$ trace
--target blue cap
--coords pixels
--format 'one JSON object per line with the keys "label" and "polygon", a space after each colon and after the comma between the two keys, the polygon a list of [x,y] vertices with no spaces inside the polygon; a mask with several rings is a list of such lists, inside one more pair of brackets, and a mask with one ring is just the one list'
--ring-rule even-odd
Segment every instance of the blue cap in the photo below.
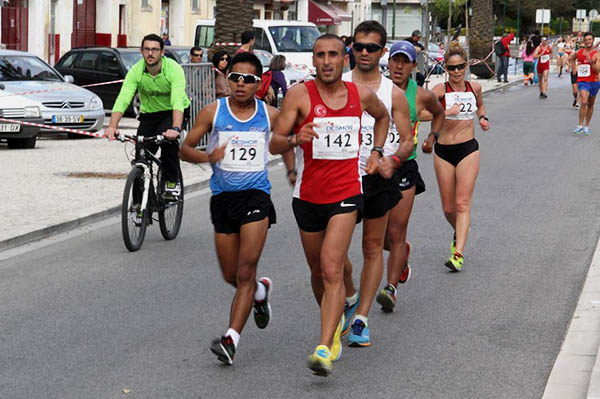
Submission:
{"label": "blue cap", "polygon": [[407,56],[410,62],[414,62],[416,60],[417,54],[416,50],[413,44],[407,41],[399,41],[394,43],[390,50],[390,58],[398,54],[403,54]]}

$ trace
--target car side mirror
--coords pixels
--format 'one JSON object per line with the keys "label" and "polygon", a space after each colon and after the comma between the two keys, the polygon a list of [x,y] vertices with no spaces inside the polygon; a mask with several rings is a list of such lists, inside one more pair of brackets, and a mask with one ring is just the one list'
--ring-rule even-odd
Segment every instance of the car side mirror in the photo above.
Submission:
{"label": "car side mirror", "polygon": [[74,81],[75,81],[73,76],[71,75],[65,75],[64,78],[65,82],[68,83],[74,83]]}

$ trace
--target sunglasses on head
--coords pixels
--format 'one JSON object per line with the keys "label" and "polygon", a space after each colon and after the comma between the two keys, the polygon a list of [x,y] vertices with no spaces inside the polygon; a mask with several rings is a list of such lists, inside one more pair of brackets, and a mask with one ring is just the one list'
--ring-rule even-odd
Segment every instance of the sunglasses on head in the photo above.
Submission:
{"label": "sunglasses on head", "polygon": [[446,69],[449,71],[462,70],[466,67],[466,63],[461,63],[463,64],[453,65],[446,65]]}
{"label": "sunglasses on head", "polygon": [[241,78],[245,84],[252,84],[261,81],[261,78],[255,75],[251,74],[248,74],[232,72],[228,74],[228,79],[234,82],[238,82]]}
{"label": "sunglasses on head", "polygon": [[366,49],[368,53],[374,53],[384,48],[380,45],[375,43],[366,43],[368,44],[360,43],[353,43],[352,48],[359,53]]}

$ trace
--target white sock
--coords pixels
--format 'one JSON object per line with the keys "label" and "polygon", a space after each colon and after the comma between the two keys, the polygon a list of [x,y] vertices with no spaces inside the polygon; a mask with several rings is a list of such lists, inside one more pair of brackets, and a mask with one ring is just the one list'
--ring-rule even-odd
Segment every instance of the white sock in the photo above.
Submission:
{"label": "white sock", "polygon": [[348,306],[351,306],[355,304],[358,300],[358,292],[355,292],[355,294],[349,297],[346,297],[345,301]]}
{"label": "white sock", "polygon": [[254,298],[255,301],[261,301],[265,299],[267,294],[266,288],[264,284],[257,282],[256,283],[256,288]]}
{"label": "white sock", "polygon": [[225,334],[225,336],[227,336],[231,337],[234,343],[235,348],[237,349],[240,338],[240,334],[233,329],[231,328],[229,328]]}
{"label": "white sock", "polygon": [[354,319],[354,322],[356,322],[356,320],[360,320],[364,323],[365,327],[368,327],[368,318],[364,316],[360,315],[356,315]]}
{"label": "white sock", "polygon": [[581,125],[577,125],[578,130],[579,129],[583,128],[583,126]]}

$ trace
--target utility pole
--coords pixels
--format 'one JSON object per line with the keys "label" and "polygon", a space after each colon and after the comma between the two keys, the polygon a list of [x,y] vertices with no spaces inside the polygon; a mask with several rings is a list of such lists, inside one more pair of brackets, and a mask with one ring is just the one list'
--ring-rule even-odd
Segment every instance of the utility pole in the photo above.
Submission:
{"label": "utility pole", "polygon": [[396,0],[393,0],[393,10],[392,15],[393,19],[392,24],[392,41],[395,41],[396,39],[395,33],[396,21]]}
{"label": "utility pole", "polygon": [[452,7],[452,0],[448,0],[449,10],[448,22],[447,27],[447,31],[446,48],[448,48],[450,42],[451,32],[451,27]]}
{"label": "utility pole", "polygon": [[506,0],[504,0],[503,3],[503,34],[506,30]]}
{"label": "utility pole", "polygon": [[520,7],[521,0],[518,0],[517,19],[517,43],[521,44],[520,43]]}

